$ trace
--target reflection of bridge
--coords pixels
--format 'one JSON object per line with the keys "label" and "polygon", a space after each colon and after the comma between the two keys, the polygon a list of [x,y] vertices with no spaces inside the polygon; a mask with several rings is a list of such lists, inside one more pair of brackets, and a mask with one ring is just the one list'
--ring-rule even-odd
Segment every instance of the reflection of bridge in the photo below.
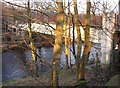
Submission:
{"label": "reflection of bridge", "polygon": [[[46,34],[40,33],[36,33],[38,34],[34,33],[33,34],[33,39],[35,43],[36,47],[49,46],[53,46],[54,42],[54,37],[55,36]],[[35,35],[35,38],[34,36]]]}

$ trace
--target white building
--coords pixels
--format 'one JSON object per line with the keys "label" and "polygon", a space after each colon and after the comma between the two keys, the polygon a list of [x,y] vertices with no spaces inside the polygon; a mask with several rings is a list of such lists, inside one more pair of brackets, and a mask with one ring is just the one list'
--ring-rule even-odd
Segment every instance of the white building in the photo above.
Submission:
{"label": "white building", "polygon": [[101,38],[101,55],[102,53],[101,58],[101,63],[107,64],[110,63],[110,58],[112,54],[111,52],[112,48],[112,38],[114,30],[114,24],[115,20],[114,22],[115,14],[113,12],[107,13],[105,14],[104,12],[102,22]]}

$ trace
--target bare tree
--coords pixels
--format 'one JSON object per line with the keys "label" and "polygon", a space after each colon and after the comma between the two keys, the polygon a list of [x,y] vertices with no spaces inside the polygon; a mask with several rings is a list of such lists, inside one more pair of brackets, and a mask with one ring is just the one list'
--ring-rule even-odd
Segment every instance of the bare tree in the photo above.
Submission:
{"label": "bare tree", "polygon": [[77,72],[76,70],[77,74],[77,80],[79,80],[79,71],[78,73],[79,68],[79,64],[81,52],[82,43],[80,29],[79,21],[78,17],[79,19],[78,13],[77,4],[77,0],[74,0],[74,19],[77,32],[77,47],[78,45],[77,51],[77,55],[75,59],[76,59],[76,64]]}
{"label": "bare tree", "polygon": [[52,76],[51,85],[56,88],[57,87],[58,87],[59,74],[60,66],[60,62],[61,48],[62,43],[63,39],[63,17],[64,19],[63,10],[63,2],[57,2],[58,10],[58,12],[56,22],[55,38],[54,51],[54,58],[52,64]]}

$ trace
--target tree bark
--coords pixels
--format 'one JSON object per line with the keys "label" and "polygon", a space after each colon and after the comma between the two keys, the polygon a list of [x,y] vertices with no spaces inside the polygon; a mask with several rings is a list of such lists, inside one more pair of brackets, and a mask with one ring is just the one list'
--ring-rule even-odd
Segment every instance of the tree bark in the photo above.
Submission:
{"label": "tree bark", "polygon": [[[68,48],[69,48],[68,44],[67,31],[67,26],[66,13],[66,9],[65,7],[64,9],[64,27],[63,25],[64,32],[65,44],[65,49],[66,61],[66,68],[69,68],[68,62],[69,64],[68,59]],[[64,8],[65,6],[66,8],[66,6],[65,3],[66,4],[64,0]]]}
{"label": "tree bark", "polygon": [[63,20],[64,16],[63,11],[63,2],[57,2],[58,9],[57,10],[58,12],[56,22],[55,38],[54,51],[54,58],[52,64],[52,76],[51,85],[56,88],[58,87],[58,76],[59,78],[58,74],[59,76],[60,65],[60,61],[61,49],[63,37]]}
{"label": "tree bark", "polygon": [[31,24],[31,14],[30,5],[30,1],[28,1],[27,15],[28,16],[27,19],[27,25],[28,25],[27,29],[29,37],[30,44],[31,52],[33,60],[33,64],[35,65],[31,65],[35,67],[30,67],[33,68],[33,71],[31,71],[33,74],[34,76],[34,74],[37,75],[37,61],[36,52],[36,48],[33,41],[32,37]]}
{"label": "tree bark", "polygon": [[72,19],[73,31],[73,39],[72,43],[73,51],[74,58],[76,59],[75,46],[75,25],[74,20],[74,16],[72,14]]}
{"label": "tree bark", "polygon": [[76,67],[77,71],[76,69],[77,75],[77,80],[79,80],[79,76],[78,78],[79,74],[79,65],[81,53],[82,42],[81,37],[80,27],[79,20],[78,12],[77,5],[77,0],[74,0],[74,19],[77,33],[77,50],[76,63]]}
{"label": "tree bark", "polygon": [[91,47],[90,34],[90,8],[91,4],[89,0],[87,0],[87,5],[86,18],[86,27],[84,31],[85,33],[84,47],[84,49],[82,59],[80,63],[79,77],[78,79],[81,80],[85,79],[85,75],[84,77],[85,71],[84,73],[85,65],[86,63],[88,58],[89,58],[90,49]]}
{"label": "tree bark", "polygon": [[70,31],[71,27],[70,29],[71,25],[71,21],[70,10],[70,5],[69,0],[68,1],[68,56],[69,54],[68,58],[69,56],[68,60],[69,64],[68,62],[70,68],[71,66],[71,54],[70,50],[71,40],[70,33],[71,29]]}

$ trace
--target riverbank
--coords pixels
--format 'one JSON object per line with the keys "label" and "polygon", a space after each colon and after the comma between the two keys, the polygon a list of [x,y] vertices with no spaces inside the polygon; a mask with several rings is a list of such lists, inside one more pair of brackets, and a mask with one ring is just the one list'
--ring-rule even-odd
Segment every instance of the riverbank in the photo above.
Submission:
{"label": "riverbank", "polygon": [[[115,65],[110,68],[109,67],[101,69],[101,71],[96,78],[92,72],[90,72],[90,69],[87,70],[85,75],[86,77],[86,86],[90,87],[93,86],[97,87],[99,86],[103,86],[101,87],[105,88],[106,83],[114,76],[120,74],[120,70],[119,69],[120,65],[117,64]],[[41,75],[38,77],[30,77],[30,76],[20,80],[16,80],[7,82],[2,85],[5,86],[50,86],[50,71],[49,73]],[[73,67],[72,71],[69,69],[65,70],[67,69],[62,69],[60,70],[59,79],[59,86],[76,86],[76,81],[75,68]],[[89,72],[91,73],[88,73]]]}
{"label": "riverbank", "polygon": [[[6,60],[3,64],[3,68],[5,68],[8,70],[4,70],[3,73],[6,77],[6,73],[9,73],[10,77],[12,77],[11,79],[3,83],[3,86],[50,86],[50,78],[51,74],[50,69],[51,67],[47,65],[50,64],[54,55],[53,48],[54,47],[42,47],[39,49],[38,50],[38,54],[45,60],[47,64],[44,65],[40,63],[39,66],[39,77],[34,77],[27,75],[23,75],[23,71],[27,72],[25,67],[25,69],[24,70],[25,65],[23,64],[24,60],[26,64],[26,59],[32,58],[31,57],[29,50],[29,48],[26,52],[26,48],[16,47],[13,48],[9,50],[3,51],[3,58],[1,59]],[[104,87],[105,83],[114,75],[111,76],[106,76],[105,72],[106,73],[111,73],[106,75],[109,75],[115,73],[115,70],[111,72],[108,70],[112,69],[107,67],[110,67],[105,65],[101,66],[103,65],[100,66],[104,69],[99,69],[98,77],[95,77],[94,75],[95,65],[88,65],[85,70],[86,72],[85,77],[86,75],[87,85],[89,86],[93,85],[96,86],[103,85]],[[59,85],[62,86],[76,86],[76,78],[75,67],[73,64],[72,71],[69,69],[67,69],[67,70],[62,67],[60,71],[59,79]],[[65,56],[63,52],[62,51],[61,60],[61,66],[64,66],[65,62]],[[93,53],[94,56],[95,50],[93,47],[90,56],[91,58]],[[75,57],[71,56],[72,62],[74,62],[74,58]],[[21,64],[17,63],[19,62],[23,62]],[[21,75],[21,76],[20,77],[17,75]],[[22,74],[21,74],[21,70],[22,70]],[[117,68],[116,66],[114,69]],[[63,48],[65,47],[63,46],[62,46]],[[23,45],[22,47],[24,47]],[[27,56],[28,54],[28,58]],[[105,78],[107,77],[107,79]],[[97,81],[94,81],[95,80]]]}
{"label": "riverbank", "polygon": [[[29,47],[27,49],[25,45],[21,45],[23,46],[15,47],[1,52],[3,52],[2,56],[3,56],[2,60],[3,58],[3,67],[2,65],[3,71],[3,80],[4,78],[8,80],[15,79],[17,76],[19,79],[18,73],[24,77],[23,75],[19,73],[21,73],[21,70],[23,74],[24,71],[27,75],[27,73],[30,74],[28,73],[32,74],[31,73],[27,68],[29,68],[28,64],[29,65],[31,66],[35,63],[32,64],[29,64],[29,62],[31,63],[32,58],[31,53]],[[39,58],[38,60],[39,74],[45,74],[40,72],[48,72],[50,70],[50,66],[52,62],[52,60],[54,57],[54,48],[52,47],[40,47],[42,48],[37,48],[37,49],[36,53],[40,56],[37,58]],[[60,65],[62,69],[65,65],[65,56],[64,52],[61,53],[61,57],[60,60],[61,58]],[[98,52],[100,51],[96,50],[97,49],[93,47],[91,50],[90,57],[90,59],[93,58],[93,54],[94,56],[96,52]],[[71,59],[71,63],[73,64],[75,63],[75,59],[72,53],[72,51],[70,55]],[[45,63],[44,65],[41,61],[40,63],[40,58],[42,58],[45,62]],[[75,44],[75,47],[77,51],[77,44]],[[64,47],[65,47],[63,44],[62,48],[64,51]],[[100,53],[99,52],[99,57],[100,57]],[[72,50],[72,46],[71,44],[71,48]]]}
{"label": "riverbank", "polygon": [[[10,81],[3,83],[3,86],[50,86],[50,77],[51,75],[49,71],[47,74],[38,75],[40,76],[38,77],[33,77],[29,76],[20,80],[16,80]],[[59,78],[60,78],[59,81],[59,85],[62,86],[73,86],[71,85],[75,84],[76,81],[75,72],[71,72],[69,68],[68,70],[63,69],[60,71]]]}

